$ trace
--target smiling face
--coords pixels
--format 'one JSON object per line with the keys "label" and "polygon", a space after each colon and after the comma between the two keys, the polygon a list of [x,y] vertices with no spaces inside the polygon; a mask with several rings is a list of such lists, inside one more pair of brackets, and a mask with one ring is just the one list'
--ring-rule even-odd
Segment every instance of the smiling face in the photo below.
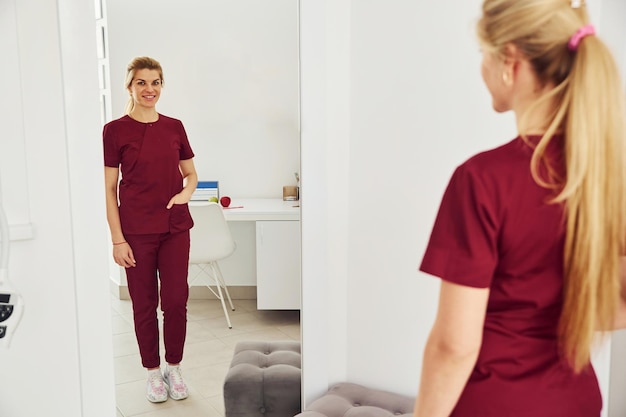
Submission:
{"label": "smiling face", "polygon": [[128,88],[131,95],[136,106],[147,108],[154,108],[160,96],[162,85],[162,81],[158,71],[149,69],[138,69],[135,73],[133,78]]}

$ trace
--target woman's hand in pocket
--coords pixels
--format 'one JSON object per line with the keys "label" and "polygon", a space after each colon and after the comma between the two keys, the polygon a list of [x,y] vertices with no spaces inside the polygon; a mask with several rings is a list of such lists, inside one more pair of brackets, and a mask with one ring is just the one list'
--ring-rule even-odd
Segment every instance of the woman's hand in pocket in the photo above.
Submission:
{"label": "woman's hand in pocket", "polygon": [[172,197],[168,203],[167,208],[167,209],[171,209],[173,205],[178,204],[187,204],[189,201],[189,199],[185,197],[182,193],[178,193]]}

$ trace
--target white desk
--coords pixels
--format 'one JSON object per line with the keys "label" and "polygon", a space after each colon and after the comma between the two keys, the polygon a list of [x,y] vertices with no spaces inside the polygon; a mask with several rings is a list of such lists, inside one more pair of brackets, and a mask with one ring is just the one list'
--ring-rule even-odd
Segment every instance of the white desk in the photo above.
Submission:
{"label": "white desk", "polygon": [[[299,201],[284,201],[280,199],[232,199],[230,207],[223,210],[226,220],[232,222],[231,229],[238,248],[232,256],[220,263],[228,285],[229,275],[246,274],[255,274],[257,295],[257,308],[281,310],[292,309],[300,309],[301,276],[300,271],[300,216]],[[239,228],[239,222],[253,222],[252,238],[245,228]],[[189,205],[203,205],[208,203],[201,201],[191,201]],[[246,270],[246,265],[251,263],[255,266]]]}
{"label": "white desk", "polygon": [[[229,208],[224,208],[224,214],[227,221],[294,221],[298,221],[300,217],[299,201],[284,201],[281,199],[233,199]],[[207,203],[199,201],[191,201],[189,205],[201,205]]]}

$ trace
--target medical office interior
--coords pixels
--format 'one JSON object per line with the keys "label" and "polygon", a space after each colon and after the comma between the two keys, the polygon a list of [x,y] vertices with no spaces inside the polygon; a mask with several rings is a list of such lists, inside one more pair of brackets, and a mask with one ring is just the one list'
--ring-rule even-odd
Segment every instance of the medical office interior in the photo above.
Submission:
{"label": "medical office interior", "polygon": [[[25,300],[24,314],[9,348],[0,348],[0,362],[7,377],[0,378],[0,416],[62,415],[72,417],[117,416],[111,295],[124,296],[124,277],[112,266],[104,208],[101,143],[102,111],[120,112],[124,67],[135,54],[152,55],[163,63],[166,81],[158,110],[183,120],[193,146],[200,180],[219,180],[221,192],[234,198],[280,198],[283,185],[293,185],[295,171],[300,174],[300,204],[302,388],[304,406],[324,394],[332,384],[347,381],[411,396],[417,391],[422,350],[436,310],[437,281],[416,271],[444,188],[454,167],[475,152],[504,142],[515,135],[513,117],[492,113],[489,96],[480,79],[480,54],[472,31],[481,0],[444,2],[317,0],[175,2],[180,13],[170,12],[164,0],[134,11],[121,1],[107,0],[106,23],[123,25],[125,33],[108,26],[108,76],[102,77],[103,51],[97,50],[97,14],[94,2],[79,0],[38,1],[4,0],[0,2],[0,111],[4,129],[0,143],[0,196],[10,224],[9,278]],[[626,416],[626,398],[621,394],[626,386],[626,333],[615,332],[594,358],[605,401],[603,417]],[[626,78],[626,4],[620,0],[588,0],[592,20],[613,49]],[[245,14],[235,8],[255,8],[255,16],[240,25],[262,31],[257,41],[278,43],[296,52],[296,63],[269,60],[239,49],[234,19]],[[257,283],[250,278],[254,265],[243,260],[227,267],[237,296],[249,298]],[[280,35],[278,25],[265,24],[282,12],[293,16],[294,38]],[[224,53],[232,70],[238,62],[249,72],[237,74],[208,54],[212,49]],[[242,242],[254,235],[253,223],[233,225]],[[270,79],[297,87],[284,94],[259,82]],[[229,109],[260,115],[257,119],[239,121]],[[227,84],[242,75],[243,91]],[[169,415],[155,408],[142,412],[146,416]],[[142,53],[113,47],[143,45]],[[262,124],[277,114],[287,115],[274,124]],[[219,405],[211,404],[210,415],[220,415]],[[253,242],[238,255],[253,254]],[[200,302],[204,292],[198,287],[195,294]],[[216,11],[220,4],[234,8]],[[252,299],[243,304],[252,311]],[[112,11],[125,11],[113,19]]]}

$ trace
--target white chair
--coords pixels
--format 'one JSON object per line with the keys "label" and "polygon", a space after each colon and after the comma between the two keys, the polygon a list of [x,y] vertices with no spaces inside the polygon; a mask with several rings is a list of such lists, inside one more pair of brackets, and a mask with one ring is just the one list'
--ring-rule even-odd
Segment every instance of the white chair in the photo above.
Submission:
{"label": "white chair", "polygon": [[237,247],[224,216],[222,207],[216,203],[205,203],[201,205],[189,204],[190,212],[194,221],[194,226],[190,231],[190,237],[191,243],[189,261],[189,265],[197,265],[203,272],[201,276],[211,278],[213,282],[206,282],[207,287],[221,302],[229,328],[233,329],[226,306],[224,296],[228,299],[231,309],[235,310],[229,293],[219,266],[218,261],[231,255]]}

